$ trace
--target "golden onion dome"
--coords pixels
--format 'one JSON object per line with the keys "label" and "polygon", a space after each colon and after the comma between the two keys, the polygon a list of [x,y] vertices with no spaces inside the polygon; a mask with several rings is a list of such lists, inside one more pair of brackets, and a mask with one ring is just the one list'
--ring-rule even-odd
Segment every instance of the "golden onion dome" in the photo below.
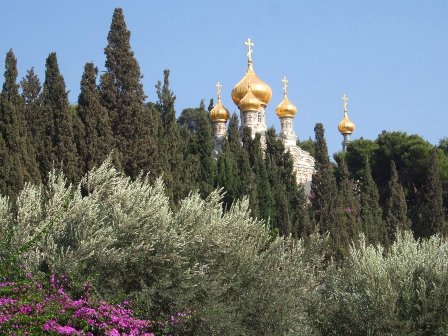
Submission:
{"label": "golden onion dome", "polygon": [[351,121],[349,119],[346,110],[344,113],[344,117],[340,123],[338,125],[338,129],[341,134],[351,134],[354,132],[355,128],[355,124]]}
{"label": "golden onion dome", "polygon": [[221,101],[219,99],[217,103],[215,106],[210,112],[210,117],[212,121],[226,121],[230,118],[230,114],[228,110],[223,106]]}
{"label": "golden onion dome", "polygon": [[210,112],[210,117],[212,121],[223,121],[228,122],[226,121],[230,118],[230,114],[229,112],[223,105],[221,101],[221,88],[222,86],[218,80],[217,86],[218,90],[218,101],[217,103]]}
{"label": "golden onion dome", "polygon": [[293,117],[296,115],[297,111],[297,107],[288,99],[287,94],[287,80],[285,76],[282,81],[284,84],[283,90],[284,92],[284,97],[280,104],[278,105],[276,109],[276,113],[279,118],[288,117]]}
{"label": "golden onion dome", "polygon": [[258,111],[262,103],[261,102],[252,92],[250,81],[249,80],[248,91],[245,95],[240,101],[238,106],[241,112],[242,111]]}
{"label": "golden onion dome", "polygon": [[238,106],[239,106],[241,100],[245,97],[248,92],[248,83],[251,82],[251,89],[253,94],[262,104],[266,106],[272,98],[272,90],[269,85],[259,78],[256,74],[253,68],[251,55],[252,51],[251,47],[253,44],[250,39],[245,43],[249,48],[248,55],[248,68],[244,76],[234,87],[231,94],[233,102]]}
{"label": "golden onion dome", "polygon": [[354,131],[356,127],[354,123],[353,122],[349,120],[347,112],[347,103],[348,99],[345,93],[342,99],[344,102],[344,116],[340,123],[338,125],[338,129],[341,134],[352,134]]}

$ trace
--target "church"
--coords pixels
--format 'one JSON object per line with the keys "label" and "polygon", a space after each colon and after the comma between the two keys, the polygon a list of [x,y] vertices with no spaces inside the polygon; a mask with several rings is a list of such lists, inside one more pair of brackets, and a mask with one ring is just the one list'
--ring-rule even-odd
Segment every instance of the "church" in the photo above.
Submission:
{"label": "church", "polygon": [[[272,90],[269,85],[259,78],[254,71],[252,59],[253,43],[249,38],[245,43],[248,48],[248,67],[244,76],[234,87],[231,94],[232,99],[240,111],[241,130],[246,126],[250,128],[253,136],[257,133],[260,133],[261,146],[265,149],[266,115],[267,108],[272,96]],[[283,90],[284,97],[276,109],[276,113],[280,120],[281,128],[280,136],[284,144],[286,150],[290,152],[293,159],[297,183],[309,186],[314,170],[314,158],[307,152],[303,150],[296,144],[297,138],[293,128],[293,122],[297,109],[287,97],[287,79],[283,78],[284,85]],[[221,145],[227,133],[227,122],[230,116],[229,112],[223,105],[221,99],[221,85],[219,81],[217,85],[218,91],[218,102],[210,112],[210,117],[213,124],[215,144],[215,151],[219,153],[221,149]]]}
{"label": "church", "polygon": [[[250,127],[253,138],[257,132],[260,134],[260,138],[262,149],[266,146],[265,140],[267,107],[272,97],[272,88],[255,74],[253,64],[252,55],[254,43],[249,39],[244,43],[248,48],[247,56],[248,60],[248,65],[246,73],[243,77],[233,88],[231,94],[232,99],[240,111],[241,131],[245,127]],[[301,149],[297,144],[297,138],[293,126],[294,118],[297,112],[297,107],[288,99],[287,92],[287,85],[288,81],[285,76],[282,81],[283,83],[283,99],[277,106],[275,110],[276,114],[280,120],[281,130],[279,135],[285,147],[285,150],[290,152],[293,160],[295,174],[297,183],[304,185],[306,191],[309,190],[310,185],[315,168],[315,160],[309,153]],[[221,98],[221,85],[218,80],[217,86],[217,94],[218,98],[217,103],[210,112],[210,117],[212,121],[214,133],[215,152],[220,153],[222,142],[225,138],[227,133],[227,122],[230,117],[229,111],[223,106]],[[348,98],[344,95],[343,99],[344,103],[344,116],[342,120],[338,125],[339,132],[343,135],[342,150],[346,150],[347,145],[350,141],[350,136],[353,132],[355,128],[354,123],[349,120],[347,113],[347,102]]]}

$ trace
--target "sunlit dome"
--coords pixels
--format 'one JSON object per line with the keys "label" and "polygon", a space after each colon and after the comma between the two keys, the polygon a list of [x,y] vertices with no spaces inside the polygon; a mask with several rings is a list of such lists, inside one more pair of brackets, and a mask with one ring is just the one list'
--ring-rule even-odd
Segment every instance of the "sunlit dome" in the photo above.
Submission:
{"label": "sunlit dome", "polygon": [[294,117],[297,112],[297,107],[288,99],[287,94],[287,80],[285,76],[282,81],[284,84],[283,90],[284,92],[284,97],[283,99],[277,107],[276,109],[276,113],[279,118],[288,117]]}
{"label": "sunlit dome", "polygon": [[217,103],[210,112],[210,117],[212,121],[223,121],[228,122],[226,121],[230,118],[230,114],[228,110],[223,105],[221,99],[221,86],[220,82],[217,83],[218,93],[218,101]]}
{"label": "sunlit dome", "polygon": [[338,125],[338,129],[341,134],[352,134],[354,131],[356,127],[354,123],[353,122],[349,120],[347,112],[347,101],[348,99],[345,94],[343,98],[344,102],[344,116],[340,123]]}
{"label": "sunlit dome", "polygon": [[231,94],[233,102],[239,107],[240,101],[245,97],[248,92],[248,83],[251,82],[251,87],[252,93],[261,103],[261,104],[266,106],[272,98],[272,90],[269,85],[259,78],[254,71],[251,57],[253,44],[250,39],[245,43],[249,49],[247,56],[248,56],[248,68],[244,76],[234,87]]}

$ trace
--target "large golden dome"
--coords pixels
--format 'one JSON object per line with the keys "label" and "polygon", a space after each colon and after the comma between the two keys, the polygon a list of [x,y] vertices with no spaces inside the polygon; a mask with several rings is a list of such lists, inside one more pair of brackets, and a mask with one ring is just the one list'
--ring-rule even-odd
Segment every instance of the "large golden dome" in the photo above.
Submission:
{"label": "large golden dome", "polygon": [[353,122],[349,120],[347,112],[347,101],[348,99],[344,93],[344,95],[342,99],[344,102],[344,116],[340,123],[338,125],[338,129],[341,134],[352,134],[354,131],[356,127],[354,123]]}
{"label": "large golden dome", "polygon": [[252,92],[251,84],[249,81],[248,87],[248,91],[243,98],[239,101],[239,105],[238,106],[241,112],[242,111],[258,111],[259,108],[262,103]]}
{"label": "large golden dome", "polygon": [[288,117],[294,117],[297,112],[297,107],[288,99],[287,94],[287,81],[286,77],[281,81],[285,84],[283,89],[284,93],[284,97],[280,104],[278,105],[276,109],[276,113],[279,118]]}
{"label": "large golden dome", "polygon": [[226,121],[230,118],[230,114],[228,110],[224,107],[221,101],[221,87],[222,87],[219,81],[218,80],[218,84],[216,85],[218,89],[218,101],[217,103],[210,112],[210,117],[212,121],[223,121],[228,122]]}
{"label": "large golden dome", "polygon": [[253,94],[262,104],[266,106],[269,102],[272,97],[272,90],[269,85],[259,78],[256,74],[253,68],[251,55],[252,51],[251,47],[253,44],[249,39],[245,44],[249,46],[248,57],[248,68],[244,76],[234,87],[231,94],[232,99],[237,106],[239,106],[240,102],[245,96],[248,92],[248,83],[251,82],[251,89]]}

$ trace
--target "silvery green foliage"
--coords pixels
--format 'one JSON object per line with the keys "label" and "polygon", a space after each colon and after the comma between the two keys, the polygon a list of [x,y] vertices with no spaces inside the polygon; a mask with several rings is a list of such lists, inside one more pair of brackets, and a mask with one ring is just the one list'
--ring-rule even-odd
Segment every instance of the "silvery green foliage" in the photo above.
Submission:
{"label": "silvery green foliage", "polygon": [[[272,238],[264,223],[250,217],[247,199],[237,202],[229,211],[223,212],[220,191],[213,192],[205,201],[195,192],[183,200],[178,210],[172,212],[161,178],[151,185],[143,175],[134,181],[119,174],[107,160],[103,165],[89,173],[74,192],[62,175],[51,172],[48,188],[27,185],[18,198],[18,215],[14,227],[13,246],[19,246],[33,239],[38,232],[44,231],[44,236],[21,259],[29,270],[39,270],[45,265],[57,272],[67,272],[79,280],[90,279],[99,293],[108,299],[131,296],[141,312],[152,318],[162,318],[174,312],[191,308],[195,313],[194,322],[189,334],[224,335],[310,335],[306,313],[307,291],[316,286],[316,269],[309,261],[320,262],[320,256],[308,256],[302,242],[286,238]],[[0,204],[0,215],[8,217],[8,205],[1,199]],[[323,242],[317,238],[316,245]],[[82,191],[89,193],[84,198]]]}
{"label": "silvery green foliage", "polygon": [[315,324],[323,335],[446,335],[448,331],[448,243],[438,236],[434,236],[427,240],[415,241],[410,231],[397,235],[397,239],[386,255],[381,247],[368,246],[362,236],[359,247],[352,247],[346,265],[341,268],[334,267],[328,270],[326,279],[312,308]]}

